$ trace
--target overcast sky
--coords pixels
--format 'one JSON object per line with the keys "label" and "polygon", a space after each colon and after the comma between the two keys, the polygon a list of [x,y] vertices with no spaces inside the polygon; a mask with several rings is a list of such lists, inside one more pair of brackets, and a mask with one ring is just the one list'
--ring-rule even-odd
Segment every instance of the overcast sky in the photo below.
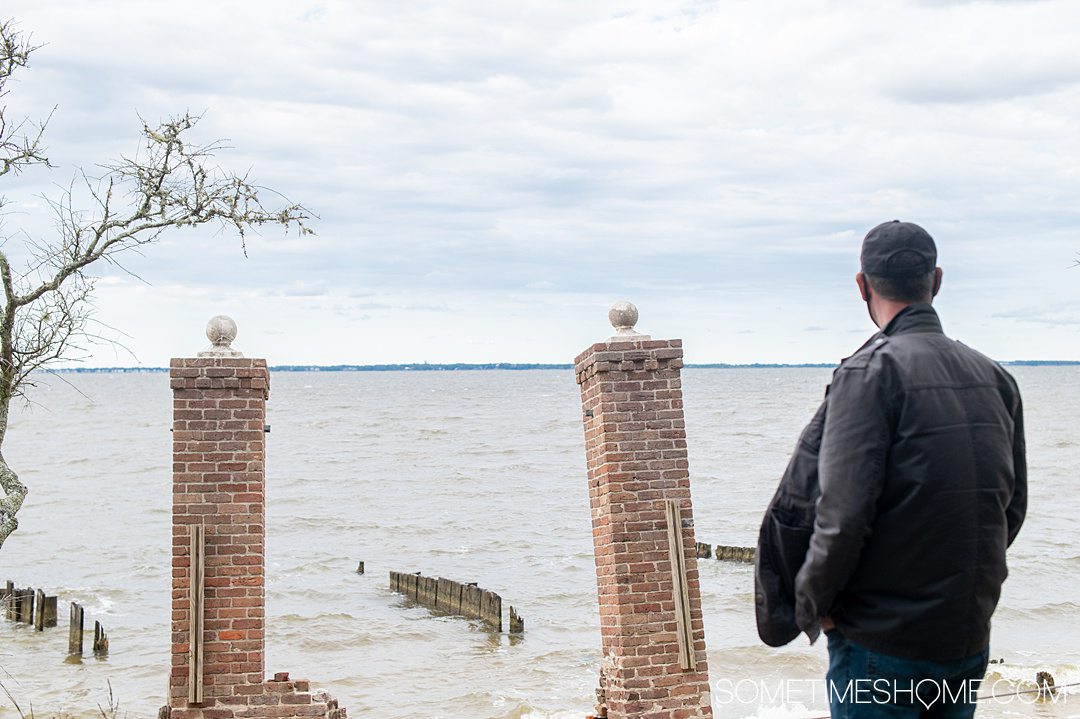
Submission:
{"label": "overcast sky", "polygon": [[232,232],[177,232],[126,263],[134,276],[107,271],[98,286],[98,318],[123,331],[138,360],[104,347],[89,364],[158,366],[203,348],[207,318],[225,312],[239,322],[238,349],[276,364],[447,361],[569,362],[585,346],[608,336],[607,307],[628,298],[640,307],[639,329],[656,337],[683,337],[690,362],[834,362],[852,352],[873,329],[853,283],[862,235],[880,221],[897,218],[920,222],[936,238],[946,279],[937,304],[948,333],[998,359],[1080,359],[1080,204],[1080,2],[1018,2],[525,1],[351,2],[66,2],[6,0],[2,11],[43,44],[6,99],[9,114],[41,117],[57,106],[46,136],[54,168],[5,177],[0,190],[9,200],[3,230],[13,255],[21,232],[47,239],[52,221],[39,195],[55,196],[76,170],[136,150],[140,120],[205,111],[198,138],[229,138],[232,148],[217,159],[318,212],[316,236],[301,238],[269,229],[249,243],[247,259]]}

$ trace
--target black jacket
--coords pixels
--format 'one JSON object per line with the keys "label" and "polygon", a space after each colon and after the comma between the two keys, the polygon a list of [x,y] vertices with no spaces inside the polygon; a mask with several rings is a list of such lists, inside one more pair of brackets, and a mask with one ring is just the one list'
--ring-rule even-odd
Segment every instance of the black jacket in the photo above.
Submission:
{"label": "black jacket", "polygon": [[[818,474],[818,459],[827,405],[827,397],[802,433],[779,485],[767,509],[760,529],[755,559],[755,597],[757,629],[762,642],[775,647],[782,646],[793,640],[801,631],[795,620],[795,578],[805,559],[813,529],[816,502],[819,495]],[[814,640],[818,633],[811,628],[810,635]]]}
{"label": "black jacket", "polygon": [[[805,558],[793,581],[796,626],[815,638],[821,616],[831,615],[844,636],[871,649],[906,658],[948,660],[975,654],[988,646],[990,622],[1006,574],[1005,551],[1018,532],[1026,510],[1026,469],[1021,400],[1015,381],[994,361],[944,336],[937,315],[929,305],[911,305],[836,370],[825,403],[805,433],[777,495],[800,499],[786,504],[803,506],[808,492],[795,486],[813,484],[810,456],[818,438],[817,476],[819,492]],[[759,632],[763,605],[775,611],[765,613],[766,621],[782,614],[769,596],[769,579],[761,578],[764,563],[772,562],[774,572],[790,572],[793,551],[795,531],[780,532],[784,500],[774,499],[761,531],[766,546],[759,549]],[[793,628],[767,623],[762,639],[783,639]],[[788,530],[807,529],[805,511]],[[788,545],[782,552],[769,537],[787,536]]]}

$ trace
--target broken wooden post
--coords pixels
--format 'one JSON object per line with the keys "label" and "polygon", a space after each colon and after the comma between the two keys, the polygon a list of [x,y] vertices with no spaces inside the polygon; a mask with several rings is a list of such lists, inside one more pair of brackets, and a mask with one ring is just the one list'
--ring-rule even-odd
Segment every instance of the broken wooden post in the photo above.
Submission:
{"label": "broken wooden post", "polygon": [[511,605],[509,612],[509,634],[523,634],[525,623],[523,618],[517,614],[515,608]]}
{"label": "broken wooden post", "polygon": [[93,655],[100,658],[107,656],[109,649],[109,640],[102,626],[99,621],[95,621],[93,648]]}
{"label": "broken wooden post", "polygon": [[[575,359],[575,375],[580,387],[603,655],[600,664],[603,703],[595,713],[621,719],[647,716],[651,719],[707,719],[712,715],[696,551],[681,383],[682,340],[654,340],[634,330],[639,312],[631,303],[620,302],[608,314],[616,333],[606,341],[592,345]],[[669,515],[669,502],[677,502],[678,516]]]}
{"label": "broken wooden post", "polygon": [[69,616],[69,643],[68,652],[69,656],[82,656],[83,652],[84,616],[84,609],[77,603],[71,601]]}
{"label": "broken wooden post", "polygon": [[356,573],[359,574],[363,575],[365,572],[365,562],[360,560],[357,568]]}
{"label": "broken wooden post", "polygon": [[696,545],[696,554],[697,558],[712,558],[712,550],[711,545],[707,543],[697,542]]}

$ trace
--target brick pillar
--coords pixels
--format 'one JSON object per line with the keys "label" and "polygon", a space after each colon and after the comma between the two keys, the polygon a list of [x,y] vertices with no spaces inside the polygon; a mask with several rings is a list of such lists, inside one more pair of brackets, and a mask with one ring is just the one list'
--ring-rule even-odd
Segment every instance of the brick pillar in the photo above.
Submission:
{"label": "brick pillar", "polygon": [[[247,703],[245,697],[260,691],[264,678],[264,497],[265,411],[269,377],[265,359],[247,359],[227,346],[235,335],[235,324],[228,320],[232,327],[212,349],[195,358],[171,359],[170,384],[173,391],[173,501],[172,654],[169,705],[174,711],[200,707],[173,717],[217,717],[224,713],[209,708]],[[203,663],[204,701],[197,705],[189,704],[189,579],[192,526],[203,525],[205,540]],[[214,318],[210,330],[228,318]]]}
{"label": "brick pillar", "polygon": [[[618,303],[609,314],[617,333],[611,340],[593,345],[575,359],[575,373],[581,389],[602,638],[601,693],[597,714],[615,719],[683,719],[712,716],[698,577],[681,387],[682,340],[653,340],[634,331],[638,310],[628,303]],[[666,512],[670,499],[677,502],[686,585],[682,604],[677,556],[669,550],[679,541],[670,527]],[[680,628],[687,627],[683,635],[690,659],[680,657]],[[678,616],[683,605],[689,612]]]}

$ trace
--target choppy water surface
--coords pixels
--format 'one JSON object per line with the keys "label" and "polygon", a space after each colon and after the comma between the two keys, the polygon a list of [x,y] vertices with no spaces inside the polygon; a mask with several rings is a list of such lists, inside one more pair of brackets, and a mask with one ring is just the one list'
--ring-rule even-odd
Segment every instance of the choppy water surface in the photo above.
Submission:
{"label": "choppy water surface", "polygon": [[[272,378],[268,467],[267,672],[286,671],[329,689],[358,717],[579,718],[591,711],[600,647],[578,391],[570,371],[510,372],[276,373]],[[0,551],[0,578],[60,593],[62,626],[72,599],[107,626],[113,648],[108,659],[65,664],[66,627],[39,634],[0,620],[0,680],[27,711],[93,716],[111,688],[131,717],[152,717],[164,700],[169,650],[170,392],[165,374],[100,374],[52,379],[32,394],[37,406],[17,411],[5,450],[10,462],[33,490],[21,515],[22,527]],[[989,678],[1002,680],[1000,691],[1047,669],[1061,682],[1080,681],[1080,560],[1075,521],[1080,509],[1075,482],[1080,450],[1080,368],[1039,367],[1014,369],[1025,395],[1031,482],[1029,520],[1010,554],[1011,572],[995,622],[991,654],[1006,661]],[[799,431],[819,401],[830,372],[816,369],[688,370],[683,374],[698,539],[714,543],[753,544],[758,523]],[[823,643],[770,650],[758,642],[753,624],[751,567],[704,560],[700,564],[710,668],[718,716],[804,718],[822,715],[825,697],[808,683],[781,685],[782,680],[821,678],[827,657]],[[446,576],[497,590],[527,618],[527,632],[521,641],[407,604],[386,588],[390,569]],[[1080,693],[1062,704],[1032,706],[1030,698],[985,704],[983,716],[1080,716]],[[760,687],[786,693],[783,707],[762,697]],[[0,691],[0,717],[18,715]],[[367,561],[367,576],[353,573],[358,560]]]}

